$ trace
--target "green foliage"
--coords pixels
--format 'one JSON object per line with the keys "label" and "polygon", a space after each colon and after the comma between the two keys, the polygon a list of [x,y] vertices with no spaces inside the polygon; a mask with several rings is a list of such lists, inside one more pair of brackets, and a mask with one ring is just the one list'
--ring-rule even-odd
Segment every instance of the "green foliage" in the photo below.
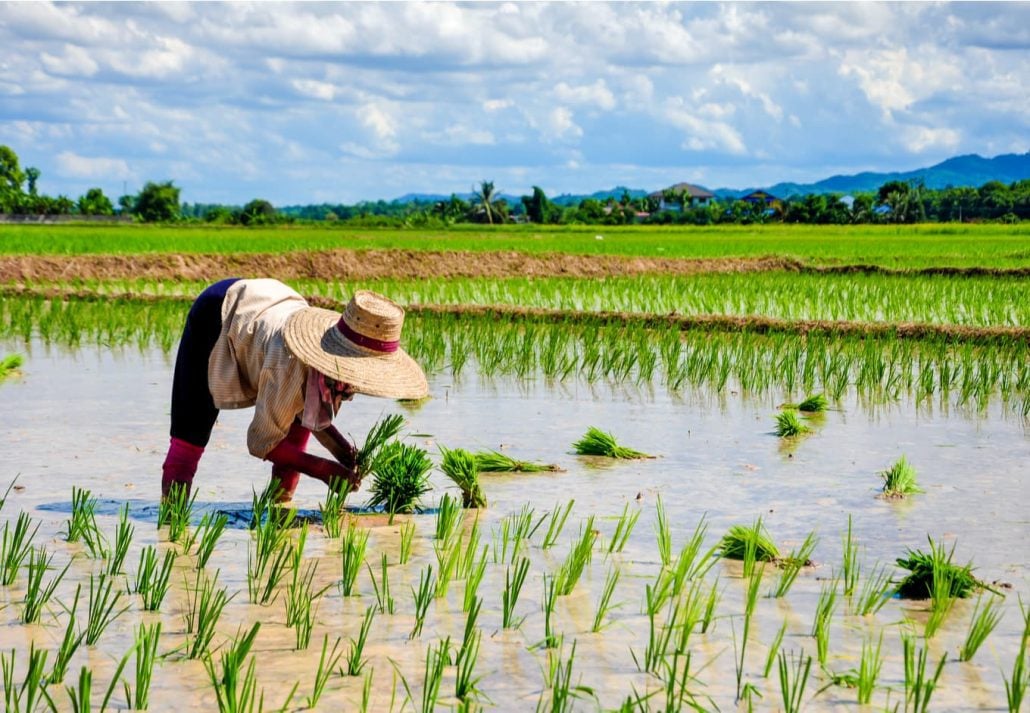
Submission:
{"label": "green foliage", "polygon": [[756,561],[774,561],[779,555],[778,549],[759,518],[751,527],[740,525],[734,525],[723,537],[719,545],[719,556],[729,559],[743,560],[751,553]]}
{"label": "green foliage", "polygon": [[479,470],[476,457],[471,453],[463,449],[448,449],[441,446],[442,459],[441,468],[445,475],[461,489],[463,508],[484,508],[488,504],[479,482]]}
{"label": "green foliage", "polygon": [[478,451],[474,455],[479,472],[527,472],[558,471],[561,469],[557,465],[518,460],[496,451]]}
{"label": "green foliage", "polygon": [[600,456],[621,459],[634,459],[649,458],[649,455],[633,449],[619,445],[611,433],[604,432],[595,427],[589,427],[587,433],[578,441],[573,444],[574,452],[579,455]]}
{"label": "green foliage", "polygon": [[810,428],[801,422],[796,411],[788,409],[777,414],[775,418],[776,422],[775,432],[778,437],[785,438],[794,437],[809,432]]}
{"label": "green foliage", "polygon": [[884,482],[882,490],[886,497],[901,498],[911,494],[924,492],[917,485],[916,471],[907,461],[904,455],[888,469],[879,473]]}
{"label": "green foliage", "polygon": [[415,512],[420,506],[420,498],[431,489],[428,479],[432,464],[427,452],[419,447],[393,441],[384,446],[377,457],[370,489],[371,498],[368,504],[372,507],[381,507],[390,514]]}
{"label": "green foliage", "polygon": [[157,183],[148,181],[135,199],[132,209],[132,213],[144,222],[170,222],[178,219],[181,215],[180,206],[180,189],[174,185],[172,181]]}
{"label": "green foliage", "polygon": [[895,591],[901,598],[922,599],[933,597],[936,583],[946,580],[950,597],[967,598],[973,591],[985,587],[984,583],[973,576],[971,563],[963,566],[953,564],[954,544],[949,552],[942,543],[938,544],[928,537],[930,552],[908,550],[907,557],[897,558],[897,566],[910,571],[897,585]]}

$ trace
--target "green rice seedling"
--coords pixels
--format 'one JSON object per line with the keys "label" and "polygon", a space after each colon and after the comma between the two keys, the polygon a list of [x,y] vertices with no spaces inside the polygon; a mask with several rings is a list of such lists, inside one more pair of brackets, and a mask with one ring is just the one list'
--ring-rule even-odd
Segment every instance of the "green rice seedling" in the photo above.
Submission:
{"label": "green rice seedling", "polygon": [[767,562],[776,560],[779,555],[778,549],[762,524],[760,516],[751,527],[740,525],[733,525],[719,543],[719,556],[728,559],[744,560],[747,555],[753,555],[753,561],[760,561]]}
{"label": "green rice seedling", "polygon": [[481,538],[479,523],[478,512],[471,527],[459,537],[458,544],[464,546],[458,548],[461,550],[456,569],[455,576],[458,579],[466,579],[470,574],[476,563],[476,558],[479,551],[479,546]]}
{"label": "green rice seedling", "polygon": [[786,596],[796,580],[802,568],[810,564],[810,558],[818,542],[818,538],[814,531],[809,533],[800,546],[793,550],[785,557],[779,560],[780,574],[773,596],[779,598]]}
{"label": "green rice seedling", "polygon": [[586,567],[590,563],[595,535],[594,528],[594,517],[592,514],[587,520],[581,530],[580,534],[560,568],[556,576],[556,587],[558,596],[566,596],[572,592]]}
{"label": "green rice seedling", "polygon": [[474,455],[479,472],[556,472],[561,470],[557,465],[518,460],[494,450],[478,451]]}
{"label": "green rice seedling", "polygon": [[[680,616],[681,602],[676,601],[666,616],[665,622],[660,624],[657,620],[659,606],[647,605],[649,624],[649,638],[644,650],[643,665],[631,648],[631,654],[638,669],[643,672],[658,674],[672,646],[673,636]],[[653,603],[655,595],[649,584],[645,585],[645,598]]]}
{"label": "green rice seedling", "polygon": [[947,657],[945,653],[933,672],[928,675],[927,668],[929,657],[929,652],[928,648],[917,649],[914,637],[903,633],[902,637],[905,679],[904,680],[905,700],[905,709],[920,713],[924,713],[928,710],[930,699],[938,684]]}
{"label": "green rice seedling", "polygon": [[395,601],[390,592],[387,558],[386,554],[382,552],[381,561],[381,581],[377,582],[371,566],[366,564],[373,587],[375,596],[377,601],[377,607],[379,612],[391,615],[395,613]]}
{"label": "green rice seedling", "polygon": [[116,528],[113,549],[109,552],[106,571],[111,575],[123,574],[123,567],[133,536],[135,528],[129,521],[129,507],[127,502],[119,511],[119,520]]}
{"label": "green rice seedling", "polygon": [[355,463],[359,473],[366,474],[375,472],[381,456],[386,457],[387,446],[399,433],[405,422],[403,416],[398,414],[391,414],[378,421],[367,434],[363,444],[355,453]]}
{"label": "green rice seedling", "polygon": [[69,617],[62,640],[59,646],[54,663],[54,667],[48,677],[49,682],[54,683],[62,682],[66,673],[68,664],[85,637],[85,631],[80,630],[77,625],[76,613],[81,591],[81,585],[77,583],[75,597],[71,609],[67,609]]}
{"label": "green rice seedling", "polygon": [[816,640],[818,660],[821,666],[825,667],[827,658],[832,617],[837,603],[838,589],[840,582],[839,578],[834,578],[822,586],[813,621],[811,634]]}
{"label": "green rice seedling", "polygon": [[257,553],[259,548],[255,546],[248,547],[248,596],[251,603],[266,605],[272,604],[278,596],[278,586],[290,570],[294,556],[294,549],[288,541],[282,541],[273,558],[262,562]]}
{"label": "green rice seedling", "polygon": [[[431,643],[427,648],[422,687],[422,694],[415,709],[421,713],[433,713],[436,708],[444,671],[449,661],[449,638],[439,641],[435,648]],[[416,699],[408,682],[404,676],[400,674],[401,680],[407,695],[407,700],[416,706]]]}
{"label": "green rice seedling", "polygon": [[108,575],[102,574],[95,578],[91,573],[89,587],[88,614],[85,641],[88,646],[93,646],[107,627],[130,608],[128,605],[120,609],[116,609],[123,592],[113,589],[113,579]]}
{"label": "green rice seedling", "polygon": [[473,454],[463,449],[448,449],[441,447],[442,458],[441,469],[447,477],[459,487],[462,493],[462,504],[464,508],[484,508],[487,504],[486,498],[479,481],[479,472],[476,459]]}
{"label": "green rice seedling", "polygon": [[457,542],[452,542],[449,547],[445,543],[437,544],[434,548],[438,565],[438,571],[434,596],[438,598],[445,597],[451,583],[457,574],[458,566],[463,554],[462,547],[464,536],[458,538]]}
{"label": "green rice seedling", "polygon": [[331,482],[324,500],[318,504],[324,531],[327,537],[331,539],[337,539],[341,536],[343,516],[345,511],[345,500],[350,488],[344,484],[343,479],[337,478]]}
{"label": "green rice seedling", "polygon": [[419,585],[417,591],[413,586],[411,589],[413,595],[415,606],[415,614],[416,620],[413,628],[408,638],[413,639],[421,634],[428,608],[433,598],[435,587],[431,563],[420,574]]}
{"label": "green rice seedling", "polygon": [[18,478],[20,474],[19,474],[9,483],[3,495],[4,496],[0,496],[0,511],[1,513],[11,492],[16,485]]}
{"label": "green rice seedling", "polygon": [[171,549],[167,549],[159,567],[157,549],[154,545],[148,545],[143,549],[138,567],[133,591],[141,595],[145,611],[158,611],[170,585],[170,578],[177,554]]}
{"label": "green rice seedling", "polygon": [[[246,670],[243,668],[261,625],[256,621],[246,634],[242,634],[238,631],[236,636],[220,653],[221,674],[216,671],[213,659],[209,653],[204,659],[204,665],[216,693],[216,699],[220,713],[250,713],[258,701],[254,658],[251,658]],[[263,694],[260,705],[263,709]]]}
{"label": "green rice seedling", "polygon": [[640,459],[653,457],[645,453],[619,445],[612,434],[601,430],[595,427],[589,427],[587,433],[579,440],[573,444],[574,451],[577,455],[600,456],[619,459]]}
{"label": "green rice seedling", "polygon": [[529,570],[530,562],[528,558],[522,557],[515,563],[514,570],[510,566],[505,571],[505,586],[502,596],[502,627],[506,629],[519,627],[525,618],[516,618],[514,612],[521,590]]}
{"label": "green rice seedling", "polygon": [[574,683],[573,671],[576,649],[576,642],[574,641],[568,658],[563,661],[561,643],[554,649],[549,657],[549,669],[546,677],[547,689],[542,692],[536,707],[537,713],[548,711],[552,713],[571,713],[575,708],[576,700],[592,699],[596,702],[597,696],[593,689],[578,682]]}
{"label": "green rice seedling", "polygon": [[342,577],[340,589],[343,596],[352,596],[356,594],[355,587],[357,576],[365,562],[366,551],[369,532],[359,528],[352,522],[348,527],[341,549]]}
{"label": "green rice seedling", "polygon": [[916,471],[908,462],[904,455],[888,469],[879,473],[883,481],[882,492],[886,498],[902,498],[908,495],[923,492],[917,485]]}
{"label": "green rice seedling", "polygon": [[881,653],[883,636],[881,632],[874,647],[871,637],[864,639],[860,659],[860,666],[858,671],[856,688],[857,692],[857,703],[864,705],[869,704],[882,668],[883,661]]}
{"label": "green rice seedling", "polygon": [[787,652],[781,651],[778,660],[778,667],[781,697],[784,713],[797,713],[800,709],[811,668],[812,658],[802,653],[795,655],[792,651],[789,658]]}
{"label": "green rice seedling", "polygon": [[476,675],[475,671],[479,656],[482,633],[474,628],[467,635],[457,653],[455,660],[455,682],[454,697],[464,704],[472,702],[483,695],[478,685],[483,675]]}
{"label": "green rice seedling", "polygon": [[467,612],[464,627],[461,648],[465,647],[470,643],[472,638],[478,632],[478,621],[479,615],[482,609],[482,598],[476,597],[471,604]]}
{"label": "green rice seedling", "polygon": [[180,543],[186,533],[190,523],[198,492],[191,493],[187,486],[174,484],[170,487],[168,495],[162,498],[159,506],[158,521],[158,528],[167,526],[168,530],[167,535],[170,542]]}
{"label": "green rice seedling", "polygon": [[542,579],[543,589],[543,596],[541,600],[541,608],[544,618],[544,637],[540,646],[546,649],[550,649],[558,646],[558,639],[555,635],[552,622],[557,596],[556,577],[553,575],[544,574]]}
{"label": "green rice seedling", "polygon": [[202,518],[197,529],[198,537],[198,544],[196,554],[196,568],[200,569],[206,566],[214,550],[228,523],[228,515],[222,514],[206,513]]}
{"label": "green rice seedling", "polygon": [[80,669],[79,683],[77,688],[65,687],[72,706],[72,710],[76,713],[89,713],[97,711],[101,713],[106,710],[124,669],[132,652],[131,648],[120,660],[116,667],[113,676],[98,708],[91,703],[92,689],[92,671],[85,666]]}
{"label": "green rice seedling", "polygon": [[671,531],[666,510],[660,495],[658,495],[656,505],[656,514],[655,529],[657,542],[657,546],[662,566],[667,567],[671,563],[672,552]]}
{"label": "green rice seedling", "polygon": [[32,549],[32,542],[39,528],[40,522],[33,529],[31,519],[25,512],[20,512],[12,529],[10,522],[5,522],[2,534],[0,534],[0,584],[7,586],[13,585],[19,571]]}
{"label": "green rice seedling", "polygon": [[313,582],[317,567],[317,562],[311,562],[304,569],[302,574],[298,565],[293,570],[293,577],[288,585],[285,602],[286,610],[286,625],[295,629],[295,650],[306,650],[309,645],[319,601],[329,585],[318,591],[314,590]]}
{"label": "green rice seedling", "polygon": [[615,567],[610,568],[595,609],[595,614],[592,626],[591,631],[595,633],[599,632],[605,627],[605,619],[610,611],[617,606],[612,604],[612,598],[620,577],[620,570]]}
{"label": "green rice seedling", "polygon": [[796,411],[788,409],[776,414],[775,421],[776,421],[775,430],[776,435],[782,438],[792,438],[809,432],[810,428],[801,422]]}
{"label": "green rice seedling", "polygon": [[70,566],[70,561],[62,571],[44,586],[43,581],[44,574],[49,570],[53,555],[48,555],[44,547],[34,548],[29,558],[27,583],[23,603],[21,618],[22,624],[31,624],[39,621],[43,608],[47,605]]}
{"label": "green rice seedling", "polygon": [[372,507],[382,507],[391,517],[398,513],[411,513],[420,508],[420,498],[431,489],[429,482],[429,473],[433,465],[426,450],[399,442],[393,441],[382,447],[376,459],[372,485],[370,487],[371,498],[368,505]]}
{"label": "green rice seedling", "polygon": [[[374,674],[374,669],[370,669],[363,680],[361,704],[359,709],[360,713],[367,713],[370,709],[372,685]],[[395,701],[394,698],[396,690],[396,679],[395,677],[391,686],[391,699],[389,709],[392,712]],[[396,671],[393,675],[396,677]]]}
{"label": "green rice seedling", "polygon": [[844,596],[850,597],[854,591],[860,577],[860,563],[858,557],[858,546],[852,536],[852,518],[849,513],[847,531],[842,540],[843,557],[842,562],[842,579]]}
{"label": "green rice seedling", "polygon": [[252,492],[252,520],[249,526],[254,535],[255,550],[259,571],[263,571],[272,557],[288,538],[288,534],[296,519],[297,513],[295,509],[280,507],[276,500],[278,490],[267,489],[260,494]]}
{"label": "green rice seedling", "polygon": [[932,638],[950,612],[955,600],[951,595],[951,581],[954,575],[953,570],[945,567],[933,567],[933,585],[931,589],[931,611],[924,630],[924,637],[927,641]]}
{"label": "green rice seedling", "polygon": [[1021,636],[1019,649],[1013,662],[1011,679],[1003,674],[1003,679],[1006,692],[1006,702],[1010,713],[1017,713],[1021,710],[1027,691],[1030,686],[1030,669],[1027,665],[1027,654],[1030,647],[1030,607],[1024,607],[1021,598],[1019,604],[1021,616],[1023,620],[1023,630]]}
{"label": "green rice seedling", "polygon": [[473,566],[471,566],[465,578],[463,597],[463,611],[469,612],[472,605],[478,598],[478,590],[484,576],[487,562],[488,549],[485,544],[482,549],[480,557]]}
{"label": "green rice seedling", "polygon": [[[744,611],[741,642],[739,649],[739,657],[735,657],[737,694],[737,700],[741,699],[745,655],[749,638],[751,624],[758,598],[758,594],[764,574],[764,566],[757,569],[749,579],[744,600],[745,607]],[[734,634],[734,646],[736,651],[736,638]]]}
{"label": "green rice seedling", "polygon": [[954,545],[950,551],[946,551],[944,544],[937,544],[929,537],[930,553],[908,550],[907,557],[897,559],[897,566],[910,571],[897,585],[895,590],[897,595],[903,598],[920,599],[932,597],[935,583],[935,571],[948,575],[940,581],[947,581],[949,586],[949,597],[966,598],[976,589],[987,587],[972,575],[972,565],[959,566],[953,563]]}
{"label": "green rice seedling", "polygon": [[454,532],[460,527],[462,519],[461,507],[458,503],[456,499],[445,493],[441,498],[438,504],[438,509],[435,524],[435,539],[439,541],[449,541]]}
{"label": "green rice seedling", "polygon": [[701,633],[707,633],[710,629],[714,621],[718,604],[721,599],[721,593],[718,586],[719,582],[718,577],[713,583],[705,600],[705,605],[704,614],[701,623]]}
{"label": "green rice seedling", "polygon": [[555,545],[565,525],[575,501],[574,499],[568,501],[564,507],[558,504],[547,514],[546,519],[548,526],[541,544],[542,549],[549,549]]}
{"label": "green rice seedling", "polygon": [[337,638],[330,652],[328,645],[328,633],[324,637],[318,666],[314,677],[312,694],[305,698],[305,707],[315,709],[323,693],[333,671],[342,656],[342,652],[338,650],[342,639]]}
{"label": "green rice seedling", "polygon": [[404,522],[400,527],[399,564],[403,565],[409,561],[411,554],[413,541],[416,529],[415,522]]}
{"label": "green rice seedling", "polygon": [[702,517],[692,534],[683,545],[672,568],[672,577],[671,596],[678,596],[682,589],[685,582],[701,578],[710,570],[717,560],[715,556],[718,546],[712,546],[707,550],[703,550],[703,546],[708,527],[706,518]]}
{"label": "green rice seedling", "polygon": [[0,668],[2,675],[5,709],[9,713],[31,712],[36,710],[38,706],[45,702],[51,710],[56,711],[56,707],[47,690],[48,681],[44,672],[49,651],[41,649],[37,651],[34,640],[30,645],[27,670],[20,686],[15,682],[16,649],[12,649],[9,660],[6,653],[0,654]]}
{"label": "green rice seedling", "polygon": [[609,554],[622,552],[642,512],[639,508],[632,513],[629,512],[629,503],[625,503],[623,511],[617,523],[608,547]]}
{"label": "green rice seedling", "polygon": [[366,610],[356,639],[350,639],[350,645],[345,662],[346,668],[340,668],[340,675],[355,676],[360,675],[362,670],[367,663],[367,659],[362,655],[375,614],[374,606],[369,606]]}
{"label": "green rice seedling", "polygon": [[785,620],[770,644],[762,674],[763,678],[768,678],[773,666],[776,662],[777,658],[787,627],[788,622]]}
{"label": "green rice seedling", "polygon": [[157,657],[157,645],[160,638],[161,628],[161,623],[157,622],[148,627],[141,624],[135,631],[135,643],[134,650],[135,656],[136,688],[131,697],[127,694],[126,698],[131,701],[133,710],[146,710],[149,706],[149,695],[154,667]]}
{"label": "green rice seedling", "polygon": [[217,569],[213,577],[207,577],[202,571],[198,570],[193,588],[186,584],[187,605],[183,614],[187,636],[186,659],[200,659],[206,655],[216,630],[217,623],[225,607],[235,595],[229,596],[226,588],[216,588],[219,574]]}
{"label": "green rice seedling", "polygon": [[871,576],[866,579],[859,593],[858,599],[854,606],[854,611],[861,616],[867,616],[877,613],[889,600],[894,587],[891,578],[891,574],[888,568],[884,566],[876,565],[873,570]]}

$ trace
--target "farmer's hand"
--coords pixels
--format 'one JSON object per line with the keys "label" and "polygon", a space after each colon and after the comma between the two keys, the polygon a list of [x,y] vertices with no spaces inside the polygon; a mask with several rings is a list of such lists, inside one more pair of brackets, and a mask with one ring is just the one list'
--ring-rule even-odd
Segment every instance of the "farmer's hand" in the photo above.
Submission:
{"label": "farmer's hand", "polygon": [[356,449],[352,443],[331,424],[321,431],[313,431],[317,440],[343,465],[352,469],[356,467]]}
{"label": "farmer's hand", "polygon": [[287,439],[279,443],[273,450],[266,454],[265,459],[282,468],[301,472],[313,477],[332,487],[335,482],[347,481],[353,486],[355,480],[360,486],[360,478],[353,468],[348,467],[340,463],[306,453]]}

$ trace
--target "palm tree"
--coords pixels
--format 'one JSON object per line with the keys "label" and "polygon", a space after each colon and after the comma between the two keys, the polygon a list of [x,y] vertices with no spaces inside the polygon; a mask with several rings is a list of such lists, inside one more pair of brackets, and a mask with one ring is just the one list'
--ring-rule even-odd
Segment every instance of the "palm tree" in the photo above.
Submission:
{"label": "palm tree", "polygon": [[502,210],[499,205],[500,201],[497,197],[497,192],[492,181],[483,180],[478,189],[473,188],[473,196],[472,200],[473,208],[473,212],[477,215],[485,215],[488,223],[492,225],[494,222],[494,217],[502,215]]}

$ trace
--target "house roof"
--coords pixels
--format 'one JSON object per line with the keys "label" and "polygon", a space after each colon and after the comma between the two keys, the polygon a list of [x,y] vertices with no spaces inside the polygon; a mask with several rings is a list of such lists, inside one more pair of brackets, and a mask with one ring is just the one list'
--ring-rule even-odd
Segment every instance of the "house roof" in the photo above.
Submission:
{"label": "house roof", "polygon": [[781,200],[780,199],[766,191],[760,190],[756,190],[746,195],[742,196],[740,200],[749,201],[764,201],[768,202]]}
{"label": "house roof", "polygon": [[662,198],[666,192],[671,192],[678,194],[685,192],[692,198],[701,198],[706,199],[715,198],[714,194],[704,189],[692,184],[681,182],[673,185],[661,190],[652,193],[647,197],[656,198]]}

